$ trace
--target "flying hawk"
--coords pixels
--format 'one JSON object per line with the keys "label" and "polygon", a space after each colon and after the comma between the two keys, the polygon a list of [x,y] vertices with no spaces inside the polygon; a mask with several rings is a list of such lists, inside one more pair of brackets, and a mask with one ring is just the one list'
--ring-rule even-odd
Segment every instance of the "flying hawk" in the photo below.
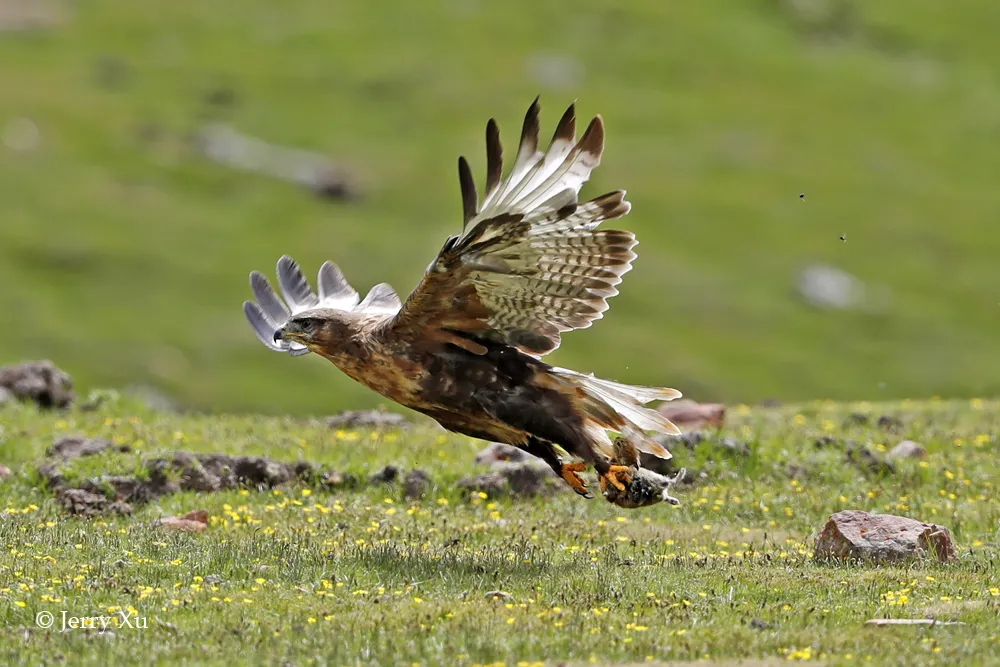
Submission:
{"label": "flying hawk", "polygon": [[546,151],[539,150],[539,106],[537,97],[527,112],[514,165],[505,180],[498,124],[491,118],[486,127],[487,162],[485,191],[481,203],[468,162],[461,156],[458,163],[464,218],[463,232],[448,239],[404,304],[388,284],[377,284],[362,300],[333,262],[321,265],[316,294],[293,259],[283,255],[276,265],[283,301],[260,272],[251,272],[250,283],[257,300],[244,302],[244,313],[266,347],[296,356],[313,352],[323,356],[351,378],[402,405],[432,417],[446,429],[477,438],[514,445],[542,459],[580,495],[592,497],[579,473],[593,465],[608,499],[625,498],[638,466],[619,461],[608,431],[615,432],[640,451],[667,459],[672,455],[646,433],[679,434],[676,426],[645,403],[682,396],[674,389],[626,385],[547,364],[541,357],[557,348],[565,331],[586,328],[602,316],[636,255],[632,232],[597,228],[603,221],[624,216],[631,210],[622,189],[579,203],[579,190],[602,159],[605,133],[602,117],[595,117],[577,142],[575,104],[565,112]]}

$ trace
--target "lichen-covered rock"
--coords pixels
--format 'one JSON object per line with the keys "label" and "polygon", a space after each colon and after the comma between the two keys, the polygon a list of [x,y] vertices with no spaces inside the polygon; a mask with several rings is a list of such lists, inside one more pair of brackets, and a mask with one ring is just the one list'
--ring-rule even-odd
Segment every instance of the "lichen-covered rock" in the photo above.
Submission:
{"label": "lichen-covered rock", "polygon": [[816,540],[814,554],[817,559],[857,559],[893,562],[923,557],[932,557],[946,563],[957,558],[950,532],[946,527],[910,518],[892,515],[878,515],[858,510],[846,510],[834,514],[829,518]]}

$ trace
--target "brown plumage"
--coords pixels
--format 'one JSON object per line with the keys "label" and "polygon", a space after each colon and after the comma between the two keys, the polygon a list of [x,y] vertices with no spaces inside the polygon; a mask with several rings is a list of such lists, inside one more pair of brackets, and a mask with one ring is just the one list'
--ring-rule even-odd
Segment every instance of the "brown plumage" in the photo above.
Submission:
{"label": "brown plumage", "polygon": [[258,301],[246,301],[244,311],[261,341],[270,348],[297,356],[312,351],[330,360],[348,376],[400,404],[431,416],[447,429],[474,437],[515,445],[544,460],[580,494],[590,496],[578,473],[593,464],[604,485],[620,491],[608,499],[626,498],[631,466],[618,464],[608,431],[617,432],[637,449],[668,459],[671,453],[647,435],[647,431],[676,434],[679,430],[657,411],[644,407],[644,403],[680,397],[675,389],[625,385],[549,365],[540,358],[558,347],[564,332],[588,327],[603,314],[635,257],[635,236],[628,231],[596,229],[603,221],[624,216],[631,209],[621,189],[580,204],[579,189],[600,162],[605,135],[602,117],[595,117],[577,142],[574,105],[562,116],[547,151],[539,151],[539,107],[537,98],[525,116],[518,153],[505,181],[498,124],[491,119],[486,128],[487,156],[486,188],[480,203],[471,169],[464,158],[459,159],[464,231],[448,239],[404,304],[387,284],[376,285],[362,301],[330,261],[319,269],[319,294],[314,293],[296,263],[286,256],[278,261],[278,279],[284,303],[261,273],[251,273],[251,285]]}

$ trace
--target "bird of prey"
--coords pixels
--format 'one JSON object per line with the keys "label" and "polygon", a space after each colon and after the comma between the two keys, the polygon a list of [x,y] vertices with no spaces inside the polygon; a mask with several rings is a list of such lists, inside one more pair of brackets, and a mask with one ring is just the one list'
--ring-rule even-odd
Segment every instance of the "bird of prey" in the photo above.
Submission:
{"label": "bird of prey", "polygon": [[[395,402],[431,417],[448,430],[481,439],[511,444],[543,460],[581,496],[593,497],[579,473],[593,465],[610,502],[636,507],[635,495],[628,492],[637,466],[619,462],[609,431],[627,440],[631,448],[667,459],[672,454],[647,433],[679,434],[677,427],[647,403],[681,397],[676,389],[621,384],[545,363],[541,357],[559,347],[563,332],[586,328],[602,316],[635,257],[636,236],[627,231],[597,228],[602,222],[622,217],[631,210],[622,189],[580,203],[579,190],[602,159],[605,136],[603,119],[596,115],[577,142],[575,104],[564,113],[546,150],[539,149],[540,109],[537,97],[526,113],[514,165],[505,179],[498,124],[492,118],[486,126],[486,188],[480,201],[469,163],[461,156],[458,163],[463,215],[462,233],[449,237],[404,303],[387,283],[376,284],[362,300],[334,263],[325,262],[319,270],[317,295],[291,257],[282,256],[276,266],[283,301],[260,272],[251,272],[250,283],[257,302],[245,301],[244,312],[258,337],[268,348],[295,356],[313,352],[329,360],[346,375]],[[641,493],[645,505],[666,498]]]}

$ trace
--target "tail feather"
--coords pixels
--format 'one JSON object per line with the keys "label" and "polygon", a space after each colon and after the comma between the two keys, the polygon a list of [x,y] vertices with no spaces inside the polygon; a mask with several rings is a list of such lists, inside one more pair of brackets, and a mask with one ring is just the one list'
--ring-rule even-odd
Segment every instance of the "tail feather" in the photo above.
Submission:
{"label": "tail feather", "polygon": [[664,459],[673,457],[669,451],[650,437],[647,431],[670,435],[680,435],[679,428],[658,411],[645,407],[645,403],[660,400],[672,400],[681,396],[681,392],[674,389],[627,385],[582,374],[565,369],[554,368],[553,372],[569,381],[582,391],[584,399],[584,409],[593,424],[603,429],[614,430],[630,440],[639,450]]}

